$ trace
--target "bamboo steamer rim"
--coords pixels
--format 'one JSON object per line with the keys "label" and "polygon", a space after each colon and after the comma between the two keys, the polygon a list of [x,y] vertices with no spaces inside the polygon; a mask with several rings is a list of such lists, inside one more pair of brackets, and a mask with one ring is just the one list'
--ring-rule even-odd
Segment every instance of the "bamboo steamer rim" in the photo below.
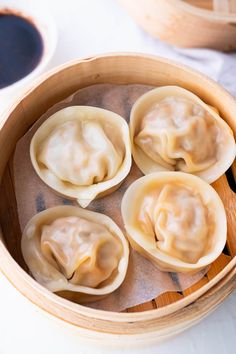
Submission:
{"label": "bamboo steamer rim", "polygon": [[[0,238],[0,270],[15,288],[29,300],[46,312],[51,315],[66,322],[76,326],[91,330],[90,326],[86,327],[86,319],[100,320],[109,324],[123,324],[128,326],[125,334],[129,334],[128,327],[139,324],[144,321],[150,321],[150,328],[146,332],[150,332],[155,319],[164,317],[177,312],[199,299],[203,295],[210,291],[214,287],[216,287],[227,278],[227,283],[232,282],[236,272],[236,256],[231,260],[226,267],[211,280],[193,293],[176,302],[163,307],[142,312],[134,313],[122,313],[99,310],[88,308],[64,299],[52,293],[39,284],[18,265],[9,252]],[[121,59],[127,57],[127,59],[138,59],[142,60],[153,61],[168,65],[177,70],[182,70],[200,80],[203,87],[205,82],[211,90],[217,89],[230,103],[236,107],[235,101],[228,92],[208,77],[186,66],[167,59],[151,55],[146,55],[139,53],[107,53],[93,56],[79,60],[73,60],[56,68],[41,76],[41,78],[35,81],[33,86],[20,98],[16,102],[9,110],[4,112],[0,121],[0,132],[9,123],[5,120],[13,113],[20,103],[42,84],[60,72],[69,68],[89,61],[94,62],[104,59],[111,58]],[[103,329],[93,327],[93,332],[105,333]],[[37,293],[37,302],[30,292],[30,291]],[[132,334],[139,333],[136,326]],[[68,321],[68,314],[74,316]],[[81,324],[80,320],[85,320],[85,324]],[[234,286],[231,287],[230,292],[233,290]],[[113,333],[119,333],[114,329]],[[222,300],[227,294],[222,296]],[[52,305],[57,307],[52,309]],[[176,2],[179,0],[171,0]]]}
{"label": "bamboo steamer rim", "polygon": [[234,13],[222,13],[216,12],[212,10],[204,9],[193,5],[182,0],[168,0],[169,4],[181,8],[187,12],[189,12],[193,15],[199,16],[204,18],[208,20],[214,20],[218,22],[231,22],[232,24],[236,23],[236,14]]}
{"label": "bamboo steamer rim", "polygon": [[[7,119],[14,111],[21,102],[28,96],[39,86],[49,79],[54,76],[59,72],[64,70],[70,67],[76,66],[81,63],[90,61],[92,62],[103,58],[116,57],[120,58],[125,57],[134,58],[139,58],[148,59],[160,62],[160,63],[169,65],[177,69],[182,70],[197,77],[202,83],[203,87],[205,82],[212,87],[212,89],[216,88],[220,89],[224,96],[227,96],[227,99],[231,101],[231,104],[235,104],[235,100],[229,92],[215,81],[209,77],[198,70],[190,68],[189,66],[173,60],[160,56],[138,52],[132,52],[126,51],[124,52],[107,52],[99,54],[92,54],[92,52],[90,56],[83,57],[80,59],[73,59],[50,70],[45,73],[41,74],[39,78],[34,80],[30,88],[23,92],[23,94],[15,99],[15,103],[13,103],[6,109],[0,115],[0,132],[6,123]],[[182,0],[169,0],[178,2]]]}
{"label": "bamboo steamer rim", "polygon": [[[51,292],[42,286],[20,267],[13,259],[9,259],[9,254],[2,242],[0,240],[0,257],[8,257],[9,266],[13,266],[16,267],[15,271],[30,287],[48,300],[62,306],[61,309],[65,311],[69,310],[87,317],[110,321],[113,320],[120,322],[126,321],[129,322],[136,322],[158,318],[171,314],[187,306],[209,291],[210,290],[229,274],[229,281],[236,273],[236,256],[231,260],[227,266],[210,281],[192,294],[187,296],[186,297],[164,307],[145,311],[146,312],[127,313],[99,310],[77,304],[60,297]],[[14,287],[17,290],[28,299],[43,310],[45,310],[45,308],[32,300],[26,293],[16,286],[7,272],[2,267],[0,270],[8,280]],[[50,314],[63,320],[63,317],[55,314],[46,310]],[[75,325],[74,321],[69,323]]]}

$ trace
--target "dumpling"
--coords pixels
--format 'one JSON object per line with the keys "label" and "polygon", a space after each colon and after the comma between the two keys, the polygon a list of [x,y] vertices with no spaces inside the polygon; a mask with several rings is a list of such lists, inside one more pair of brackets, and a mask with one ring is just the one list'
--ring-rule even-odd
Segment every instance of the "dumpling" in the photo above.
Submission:
{"label": "dumpling", "polygon": [[133,183],[127,190],[124,195],[121,208],[124,223],[132,247],[142,254],[153,261],[163,270],[170,271],[189,272],[193,272],[205,267],[214,261],[221,253],[226,243],[227,227],[225,210],[220,198],[214,189],[199,177],[181,172],[158,172],[140,178]]}
{"label": "dumpling", "polygon": [[159,171],[180,171],[196,175],[211,183],[220,177],[230,166],[234,160],[236,151],[235,146],[235,142],[232,131],[225,121],[221,118],[215,109],[207,105],[191,92],[176,86],[167,86],[154,89],[146,93],[137,100],[132,109],[130,123],[131,140],[134,160],[143,173],[147,174]]}
{"label": "dumpling", "polygon": [[128,243],[118,226],[108,217],[102,214],[82,209],[78,207],[70,206],[58,206],[46,210],[34,216],[26,226],[23,232],[21,244],[23,256],[27,265],[34,278],[42,285],[53,292],[58,293],[70,299],[75,299],[79,302],[85,302],[93,300],[95,296],[100,296],[109,294],[119,287],[123,281],[125,277],[128,265],[129,249]]}
{"label": "dumpling", "polygon": [[56,191],[69,198],[76,199],[82,207],[86,207],[93,199],[108,194],[117,189],[129,172],[131,167],[131,151],[128,125],[124,119],[118,115],[110,111],[94,107],[84,106],[71,106],[58,111],[49,118],[41,125],[32,138],[30,148],[30,154],[32,163],[35,170],[41,179],[48,185]]}

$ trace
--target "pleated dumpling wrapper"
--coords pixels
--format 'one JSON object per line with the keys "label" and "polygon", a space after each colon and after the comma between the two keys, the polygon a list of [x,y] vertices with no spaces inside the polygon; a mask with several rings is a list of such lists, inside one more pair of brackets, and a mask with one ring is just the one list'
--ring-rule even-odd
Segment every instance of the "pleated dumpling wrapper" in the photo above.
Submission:
{"label": "pleated dumpling wrapper", "polygon": [[225,210],[221,200],[217,193],[208,183],[196,176],[181,172],[157,172],[140,178],[133,183],[127,190],[124,195],[121,208],[123,219],[129,240],[133,248],[154,262],[164,271],[185,272],[195,272],[205,267],[214,261],[221,253],[224,248],[226,241],[227,227]]}
{"label": "pleated dumpling wrapper", "polygon": [[119,228],[108,216],[76,207],[72,206],[57,206],[38,213],[27,224],[23,232],[21,245],[23,256],[28,267],[34,278],[42,285],[48,289],[76,302],[84,302],[91,301],[114,291],[121,285],[125,278],[128,265],[129,251],[128,242]]}
{"label": "pleated dumpling wrapper", "polygon": [[143,173],[147,174],[160,171],[180,171],[197,175],[209,183],[211,183],[217,179],[228,169],[235,159],[236,147],[232,130],[227,124],[219,115],[216,110],[203,102],[199,97],[187,90],[177,86],[166,86],[151,90],[139,98],[134,105],[131,112],[130,123],[130,127],[132,150],[133,156],[136,163]]}
{"label": "pleated dumpling wrapper", "polygon": [[39,177],[49,186],[60,194],[66,197],[77,200],[82,207],[87,207],[90,202],[94,199],[108,194],[117,189],[129,172],[131,167],[132,160],[128,125],[122,117],[110,111],[95,107],[85,106],[72,106],[63,109],[57,112],[47,119],[38,129],[31,140],[30,151],[31,160],[34,168]]}

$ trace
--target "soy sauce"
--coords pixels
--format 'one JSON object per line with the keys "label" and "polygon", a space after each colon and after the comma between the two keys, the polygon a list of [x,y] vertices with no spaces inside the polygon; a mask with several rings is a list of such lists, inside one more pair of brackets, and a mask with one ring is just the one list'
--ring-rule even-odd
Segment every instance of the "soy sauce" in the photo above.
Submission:
{"label": "soy sauce", "polygon": [[40,62],[43,52],[43,41],[41,35],[33,23],[21,16],[9,13],[0,13],[0,88],[6,87],[28,75]]}

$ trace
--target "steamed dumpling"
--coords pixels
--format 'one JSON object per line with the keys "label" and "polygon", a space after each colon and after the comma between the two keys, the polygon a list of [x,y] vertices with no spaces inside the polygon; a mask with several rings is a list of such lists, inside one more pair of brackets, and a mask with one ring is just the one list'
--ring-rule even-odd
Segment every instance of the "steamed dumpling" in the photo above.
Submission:
{"label": "steamed dumpling", "polygon": [[209,107],[196,96],[190,92],[182,88],[173,86],[168,86],[155,89],[150,91],[144,95],[137,101],[132,109],[130,127],[133,146],[133,154],[135,161],[144,174],[165,170],[174,171],[180,171],[195,174],[211,183],[223,174],[229,167],[232,163],[235,157],[235,143],[232,132],[228,125],[220,117],[215,110]]}
{"label": "steamed dumpling", "polygon": [[131,156],[128,126],[124,119],[112,112],[94,107],[76,106],[63,109],[52,116],[42,124],[35,134],[31,142],[30,152],[33,165],[38,174],[49,186],[65,196],[77,199],[81,206],[86,207],[93,199],[101,194],[106,194],[119,185],[129,172],[131,165]]}
{"label": "steamed dumpling", "polygon": [[181,185],[166,184],[161,190],[152,190],[145,196],[140,208],[140,212],[138,216],[143,230],[157,240],[156,245],[158,249],[185,262],[196,263],[203,254],[207,246],[208,238],[208,224],[209,220],[208,211],[206,207],[203,203],[200,196],[188,187]]}
{"label": "steamed dumpling", "polygon": [[216,162],[216,156],[219,134],[219,128],[208,112],[203,109],[200,105],[194,104],[188,99],[178,97],[170,96],[158,102],[144,117],[140,126],[140,131],[135,138],[135,142],[148,156],[161,165],[170,169],[191,173],[201,171],[210,167]]}
{"label": "steamed dumpling", "polygon": [[128,236],[133,247],[159,265],[162,269],[166,270],[187,272],[200,269],[214,261],[220,254],[225,246],[226,238],[226,217],[223,205],[218,195],[212,187],[198,177],[188,174],[180,172],[161,172],[148,175],[137,180],[129,187],[124,196],[122,202],[122,215]]}
{"label": "steamed dumpling", "polygon": [[120,241],[114,238],[110,232],[104,226],[77,216],[60,217],[54,221],[49,225],[42,225],[41,242],[41,250],[49,262],[62,272],[66,278],[70,280],[70,283],[94,288],[108,278],[117,267],[122,253],[122,247]]}
{"label": "steamed dumpling", "polygon": [[86,121],[81,122],[67,121],[54,129],[54,131],[46,138],[38,152],[38,162],[46,167],[60,180],[76,185],[87,186],[112,179],[116,174],[122,164],[124,155],[124,146],[112,141],[112,136],[110,133],[111,140],[107,137],[105,132],[100,124],[96,122]]}
{"label": "steamed dumpling", "polygon": [[[128,264],[128,256],[129,252],[127,242],[121,231],[111,219],[104,215],[70,206],[60,206],[45,210],[32,218],[27,225],[23,233],[22,240],[22,250],[24,258],[34,278],[42,285],[54,292],[68,291],[91,295],[102,295],[107,294],[115,290],[123,281],[125,277]],[[84,301],[89,301],[89,296],[83,296]],[[78,300],[81,301],[81,295]]]}

